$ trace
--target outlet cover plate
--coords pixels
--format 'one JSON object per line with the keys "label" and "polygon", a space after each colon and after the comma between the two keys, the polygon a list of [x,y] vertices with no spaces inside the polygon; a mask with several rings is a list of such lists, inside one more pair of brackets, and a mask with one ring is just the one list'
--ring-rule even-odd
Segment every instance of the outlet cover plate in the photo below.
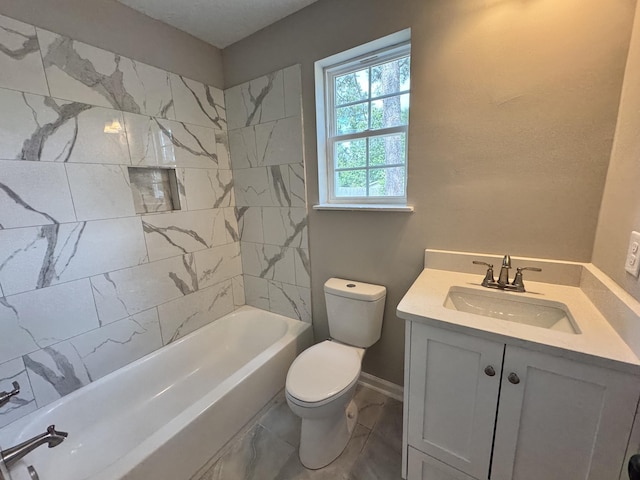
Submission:
{"label": "outlet cover plate", "polygon": [[637,278],[639,276],[640,268],[640,232],[634,231],[631,234],[628,250],[625,263],[625,270],[629,273]]}

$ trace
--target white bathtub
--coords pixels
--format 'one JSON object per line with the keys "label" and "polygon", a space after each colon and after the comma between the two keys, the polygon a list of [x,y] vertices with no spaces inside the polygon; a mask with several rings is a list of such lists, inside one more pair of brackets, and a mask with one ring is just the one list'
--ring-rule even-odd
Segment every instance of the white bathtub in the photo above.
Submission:
{"label": "white bathtub", "polygon": [[40,447],[11,469],[12,480],[28,480],[27,465],[33,465],[42,480],[143,480],[156,479],[187,480],[211,457],[284,386],[287,369],[298,353],[311,344],[311,330],[308,324],[250,307],[242,308],[187,336],[15,422],[0,430],[0,447],[7,448],[43,432],[50,423],[70,434],[64,443],[53,449]]}

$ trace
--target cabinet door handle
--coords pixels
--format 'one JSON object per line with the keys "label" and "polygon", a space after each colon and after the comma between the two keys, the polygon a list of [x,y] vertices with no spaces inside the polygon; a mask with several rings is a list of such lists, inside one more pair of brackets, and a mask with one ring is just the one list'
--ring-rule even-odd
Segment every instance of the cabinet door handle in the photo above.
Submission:
{"label": "cabinet door handle", "polygon": [[508,376],[508,381],[513,384],[519,384],[520,382],[520,380],[517,374],[513,372],[511,372]]}
{"label": "cabinet door handle", "polygon": [[484,373],[488,376],[492,377],[496,374],[495,370],[493,366],[489,365],[484,369]]}

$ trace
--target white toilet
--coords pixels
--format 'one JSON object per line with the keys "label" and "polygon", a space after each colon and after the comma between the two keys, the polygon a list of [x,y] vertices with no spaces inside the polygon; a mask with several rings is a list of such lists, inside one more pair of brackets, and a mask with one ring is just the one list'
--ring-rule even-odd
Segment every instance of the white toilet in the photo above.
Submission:
{"label": "white toilet", "polygon": [[360,372],[365,349],[377,342],[381,334],[386,287],[336,278],[331,278],[324,285],[325,298],[331,339],[312,346],[300,354],[291,365],[286,380],[286,399],[292,411],[302,419],[302,424],[299,454],[301,464],[310,469],[317,469],[326,466],[339,456],[349,441],[357,420],[358,411],[353,398]]}

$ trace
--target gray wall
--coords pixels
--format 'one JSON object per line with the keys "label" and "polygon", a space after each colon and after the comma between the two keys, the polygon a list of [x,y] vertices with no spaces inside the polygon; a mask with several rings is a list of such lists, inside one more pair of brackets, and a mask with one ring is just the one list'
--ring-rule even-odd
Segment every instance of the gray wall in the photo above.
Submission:
{"label": "gray wall", "polygon": [[593,263],[605,272],[635,298],[640,301],[640,282],[625,271],[624,267],[629,237],[632,230],[640,231],[640,45],[640,8],[636,13],[634,30],[631,42],[621,99],[616,134],[601,209],[593,255]]}
{"label": "gray wall", "polygon": [[179,30],[148,17],[114,0],[0,0],[0,13],[16,19],[122,55],[220,88],[223,86],[223,75],[221,53],[219,49]]}
{"label": "gray wall", "polygon": [[365,357],[364,371],[400,384],[402,380],[404,323],[395,316],[396,304],[421,270],[424,247],[590,261],[614,130],[635,5],[635,0],[396,0],[322,0],[222,51],[227,88],[295,63],[302,63],[305,155],[309,203],[318,202],[313,61],[405,28],[412,27],[412,105],[409,144],[409,202],[415,206],[414,214],[363,212],[310,212],[309,223],[314,327],[317,341],[328,335],[322,286],[327,277],[338,276],[382,284],[389,287],[382,338]]}

